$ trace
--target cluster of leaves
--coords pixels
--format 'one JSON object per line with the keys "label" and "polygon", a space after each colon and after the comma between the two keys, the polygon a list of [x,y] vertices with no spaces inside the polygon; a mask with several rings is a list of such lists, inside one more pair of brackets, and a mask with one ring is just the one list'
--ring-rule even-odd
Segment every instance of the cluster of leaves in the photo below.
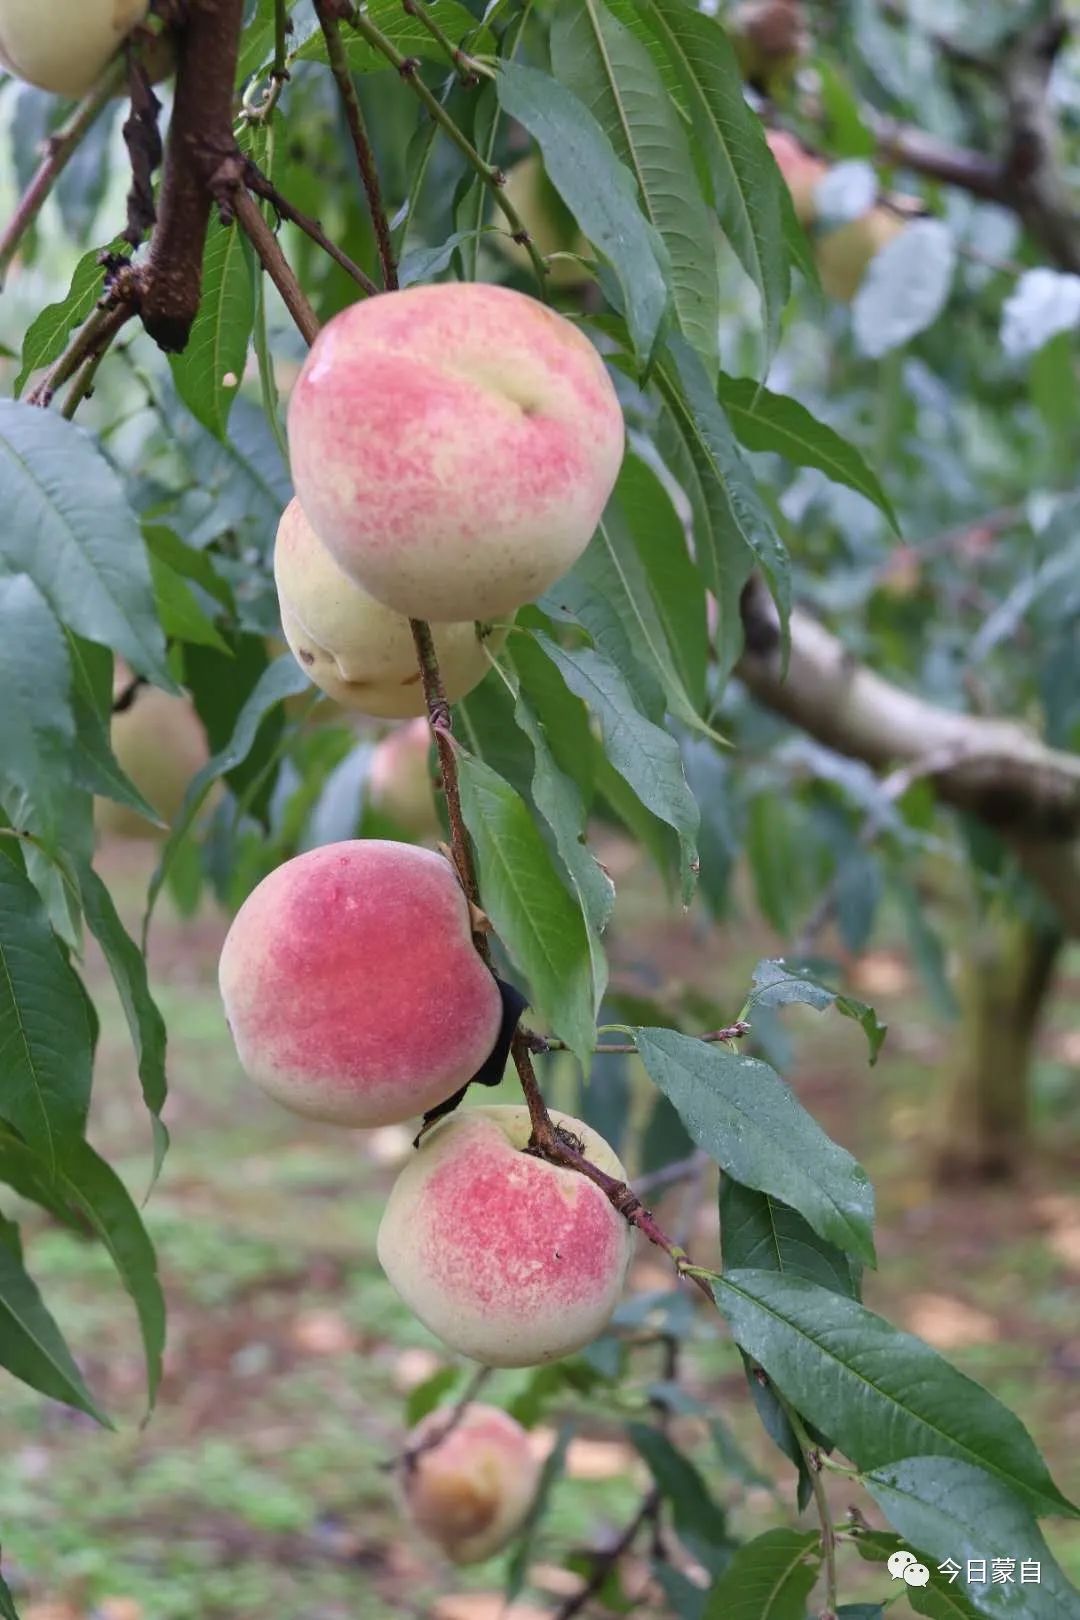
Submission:
{"label": "cluster of leaves", "polygon": [[[853,320],[815,301],[812,262],[720,23],[684,0],[557,0],[551,5],[431,3],[439,30],[492,70],[466,86],[451,73],[436,34],[389,0],[372,0],[366,14],[420,70],[481,159],[505,169],[533,148],[589,246],[590,293],[565,305],[601,346],[618,379],[631,443],[614,497],[584,558],[540,603],[521,612],[498,669],[454,713],[458,771],[484,899],[509,970],[526,983],[538,1019],[582,1060],[586,1114],[604,1129],[622,1101],[591,1064],[601,1004],[620,1015],[659,1094],[638,1157],[646,1171],[700,1147],[723,1168],[724,1275],[709,1285],[741,1348],[763,1422],[811,1489],[807,1444],[843,1451],[899,1534],[933,1561],[995,1538],[1045,1571],[1024,1613],[1066,1614],[1071,1602],[1036,1529],[1034,1514],[1070,1511],[1017,1420],[933,1353],[860,1305],[860,1267],[873,1263],[872,1194],[863,1171],[821,1131],[769,1065],[663,1027],[673,1014],[608,998],[604,940],[615,893],[586,840],[597,823],[615,824],[643,844],[677,896],[727,912],[732,865],[745,853],[761,910],[785,937],[826,886],[835,886],[844,942],[865,945],[887,885],[901,902],[926,969],[943,995],[939,950],[907,873],[911,855],[947,837],[925,792],[889,806],[870,772],[806,743],[791,744],[727,682],[741,653],[740,591],[759,568],[786,624],[794,589],[824,612],[860,607],[877,662],[955,702],[973,677],[1015,693],[1021,616],[1045,611],[1043,661],[1023,672],[1058,740],[1077,738],[1076,617],[1059,548],[1076,496],[1064,483],[1070,405],[1057,385],[1070,356],[1059,334],[1023,375],[1005,351],[987,377],[986,332],[1000,319],[1001,289],[948,249],[960,292],[948,332],[933,327],[952,280],[881,338],[881,310],[910,276],[903,256],[877,273]],[[164,1322],[152,1253],[130,1195],[85,1140],[96,1021],[77,971],[86,930],[100,942],[127,1011],[160,1165],[165,1040],[142,960],[92,863],[94,794],[151,813],[108,744],[116,655],[142,680],[190,694],[214,751],[162,845],[146,915],[165,886],[189,910],[208,886],[229,907],[296,849],[384,828],[364,800],[371,739],[339,723],[306,725],[305,675],[267,644],[278,628],[268,552],[289,491],[276,382],[302,353],[236,226],[214,222],[206,248],[203,304],[187,350],[167,363],[141,338],[107,361],[89,412],[97,437],[19,400],[31,374],[56,359],[99,295],[120,167],[106,118],[88,146],[96,179],[61,216],[82,252],[65,293],[25,323],[12,399],[0,406],[0,653],[10,695],[0,719],[5,764],[0,835],[0,1181],[62,1219],[88,1223],[109,1249],[138,1309],[154,1398]],[[344,34],[371,125],[404,281],[480,276],[539,291],[500,251],[490,186],[366,39]],[[281,191],[362,264],[375,265],[372,232],[342,138],[322,34],[298,5],[290,38],[290,83],[271,120],[243,119],[240,139]],[[677,1613],[801,1614],[823,1556],[818,1533],[777,1532],[738,1551],[691,1465],[659,1425],[631,1431],[682,1538],[716,1580],[710,1600],[666,1569],[660,1578]],[[0,1364],[46,1393],[101,1415],[22,1261],[15,1225],[0,1228]],[[919,552],[916,590],[901,594],[890,571],[896,513],[859,447],[871,440],[910,533],[922,536],[1018,499],[1037,567],[994,556],[973,609],[956,555]],[[820,58],[832,154],[858,160],[869,150],[861,97],[900,111],[921,92],[860,24],[853,53]],[[863,1024],[875,1054],[881,1033],[870,1010],[776,963],[761,966],[748,1006],[831,1003]],[[354,283],[308,239],[283,229],[289,259],[323,319],[357,295]],[[275,57],[275,0],[258,0],[244,26],[238,92],[261,85]],[[49,119],[43,97],[19,90],[14,141],[25,169],[27,132]],[[975,208],[917,227],[951,243],[991,227]],[[986,886],[1013,882],[992,839],[968,839]],[[623,1363],[599,1346],[593,1374],[617,1382]],[[946,1613],[941,1593],[910,1590],[917,1612]],[[776,357],[794,279],[798,319]],[[868,814],[884,826],[872,850],[857,835]],[[988,594],[996,603],[974,638],[967,627]],[[998,1592],[969,1596],[992,1615]]]}

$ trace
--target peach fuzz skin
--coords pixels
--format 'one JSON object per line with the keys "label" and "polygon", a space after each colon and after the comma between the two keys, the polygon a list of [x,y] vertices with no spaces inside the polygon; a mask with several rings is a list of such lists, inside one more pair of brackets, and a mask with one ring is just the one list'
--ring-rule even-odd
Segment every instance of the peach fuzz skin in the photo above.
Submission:
{"label": "peach fuzz skin", "polygon": [[324,327],[306,360],[289,401],[288,434],[296,492],[312,525],[343,568],[376,598],[402,614],[438,622],[502,618],[543,592],[573,565],[589,542],[613,487],[623,455],[624,429],[619,403],[600,356],[569,321],[532,298],[495,285],[458,283],[418,287],[374,297],[342,311]]}
{"label": "peach fuzz skin", "polygon": [[[529,1115],[524,1105],[459,1109],[426,1134],[392,1189],[377,1236],[377,1255],[391,1283],[420,1320],[449,1347],[490,1366],[521,1367],[555,1360],[586,1345],[605,1328],[620,1297],[632,1253],[633,1232],[595,1184],[573,1171],[524,1154],[530,1133]],[[586,1156],[601,1169],[623,1180],[626,1174],[609,1145],[586,1125],[554,1112],[551,1117],[582,1139]]]}
{"label": "peach fuzz skin", "polygon": [[449,1097],[473,1075],[493,1051],[502,1021],[501,1000],[496,982],[473,946],[467,900],[452,867],[441,855],[414,846],[379,839],[328,844],[285,862],[260,883],[241,907],[226,937],[218,970],[221,994],[241,1065],[252,1080],[294,1112],[347,1126],[368,1127],[408,1121]]}
{"label": "peach fuzz skin", "polygon": [[[314,684],[342,706],[377,718],[397,719],[425,715],[426,708],[415,644],[408,620],[379,603],[345,574],[311,527],[295,498],[285,509],[280,520],[274,549],[274,569],[283,631],[291,651]],[[440,625],[433,634],[447,701],[457,702],[484,679],[491,667],[486,648],[495,653],[507,639],[505,628],[482,633],[473,621]]]}
{"label": "peach fuzz skin", "polygon": [[401,1492],[408,1515],[417,1528],[459,1566],[481,1562],[500,1550],[519,1530],[535,1497],[542,1467],[525,1429],[505,1411],[489,1405],[473,1402],[441,1441],[434,1438],[449,1424],[452,1415],[444,1409],[431,1412],[411,1432],[405,1445],[407,1455],[430,1439],[432,1442],[401,1469]]}

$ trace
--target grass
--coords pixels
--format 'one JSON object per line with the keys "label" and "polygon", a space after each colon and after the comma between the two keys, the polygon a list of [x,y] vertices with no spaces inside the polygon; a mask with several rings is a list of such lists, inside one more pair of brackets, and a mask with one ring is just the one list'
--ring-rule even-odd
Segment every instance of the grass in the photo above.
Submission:
{"label": "grass", "polygon": [[[449,1595],[498,1590],[507,1562],[453,1572],[405,1529],[384,1463],[402,1443],[406,1390],[447,1358],[395,1297],[375,1261],[374,1233],[403,1135],[355,1135],[301,1122],[268,1102],[238,1074],[213,982],[222,924],[210,916],[185,924],[162,913],[152,959],[155,983],[171,1032],[170,1156],[145,1211],[170,1300],[169,1352],[158,1410],[144,1427],[142,1371],[133,1319],[102,1251],[28,1211],[23,1228],[31,1269],[118,1427],[113,1434],[5,1379],[0,1496],[4,1565],[28,1620],[263,1620],[383,1620],[392,1616],[470,1617]],[[854,1025],[798,1010],[788,1022],[797,1056],[790,1078],[825,1126],[863,1159],[879,1187],[881,1272],[867,1281],[868,1304],[936,1339],[955,1362],[1021,1413],[1067,1494],[1078,1494],[1076,1283],[1080,1205],[1065,1156],[1045,1151],[1021,1193],[943,1194],[932,1185],[927,1147],[937,1126],[942,1042],[906,962],[892,953],[893,979],[874,999],[894,1027],[879,1068],[869,1072]],[[559,1394],[541,1421],[552,1427],[572,1409],[581,1435],[533,1556],[532,1604],[549,1602],[570,1553],[617,1528],[640,1495],[640,1464],[619,1442],[623,1411],[603,1388],[585,1396]],[[678,1431],[742,1536],[791,1520],[791,1473],[757,1427],[734,1348],[704,1313],[686,1358],[688,1384],[725,1422],[772,1490],[739,1479],[700,1423],[688,1419]],[[742,938],[737,955],[698,922],[652,927],[650,898],[636,889],[636,921],[620,942],[627,959],[661,961],[666,979],[708,988],[729,1011],[737,1010],[752,962],[770,943]],[[92,1134],[139,1194],[147,1187],[150,1142],[120,1010],[96,966],[91,975],[103,1018]],[[1045,1134],[1060,1132],[1068,1103],[1054,1056],[1078,997],[1074,957],[1047,1036]],[[880,1573],[849,1556],[841,1583],[845,1600],[887,1595]],[[142,871],[137,857],[112,853],[109,874],[132,916]],[[1055,1523],[1048,1537],[1069,1575],[1080,1580],[1080,1529]],[[659,1368],[645,1351],[622,1405],[646,1416],[645,1386]],[[707,1262],[715,1253],[715,1206],[704,1199],[692,1247]],[[509,1402],[531,1387],[529,1372],[497,1375],[491,1398]],[[667,1287],[659,1262],[648,1252],[638,1260],[636,1287]],[[647,1572],[632,1565],[627,1586],[639,1590]],[[841,1516],[852,1493],[840,1489],[834,1503]]]}

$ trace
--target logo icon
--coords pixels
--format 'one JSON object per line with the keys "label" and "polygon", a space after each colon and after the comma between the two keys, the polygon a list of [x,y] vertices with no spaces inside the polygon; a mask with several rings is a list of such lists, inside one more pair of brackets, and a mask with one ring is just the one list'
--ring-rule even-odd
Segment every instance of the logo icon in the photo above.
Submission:
{"label": "logo icon", "polygon": [[907,1550],[898,1549],[888,1557],[887,1566],[893,1579],[903,1579],[906,1584],[912,1587],[922,1587],[928,1584],[930,1577],[929,1568],[917,1560],[916,1555]]}

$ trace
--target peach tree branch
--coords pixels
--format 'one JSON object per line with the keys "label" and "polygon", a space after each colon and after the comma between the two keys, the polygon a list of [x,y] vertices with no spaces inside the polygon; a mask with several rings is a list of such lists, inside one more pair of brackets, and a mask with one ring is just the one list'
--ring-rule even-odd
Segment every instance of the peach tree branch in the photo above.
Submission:
{"label": "peach tree branch", "polygon": [[252,159],[247,159],[244,179],[251,191],[271,204],[279,218],[294,224],[355,280],[368,296],[377,295],[380,290],[376,283],[325,233],[319,221],[308,216],[294,206],[261,171]]}

